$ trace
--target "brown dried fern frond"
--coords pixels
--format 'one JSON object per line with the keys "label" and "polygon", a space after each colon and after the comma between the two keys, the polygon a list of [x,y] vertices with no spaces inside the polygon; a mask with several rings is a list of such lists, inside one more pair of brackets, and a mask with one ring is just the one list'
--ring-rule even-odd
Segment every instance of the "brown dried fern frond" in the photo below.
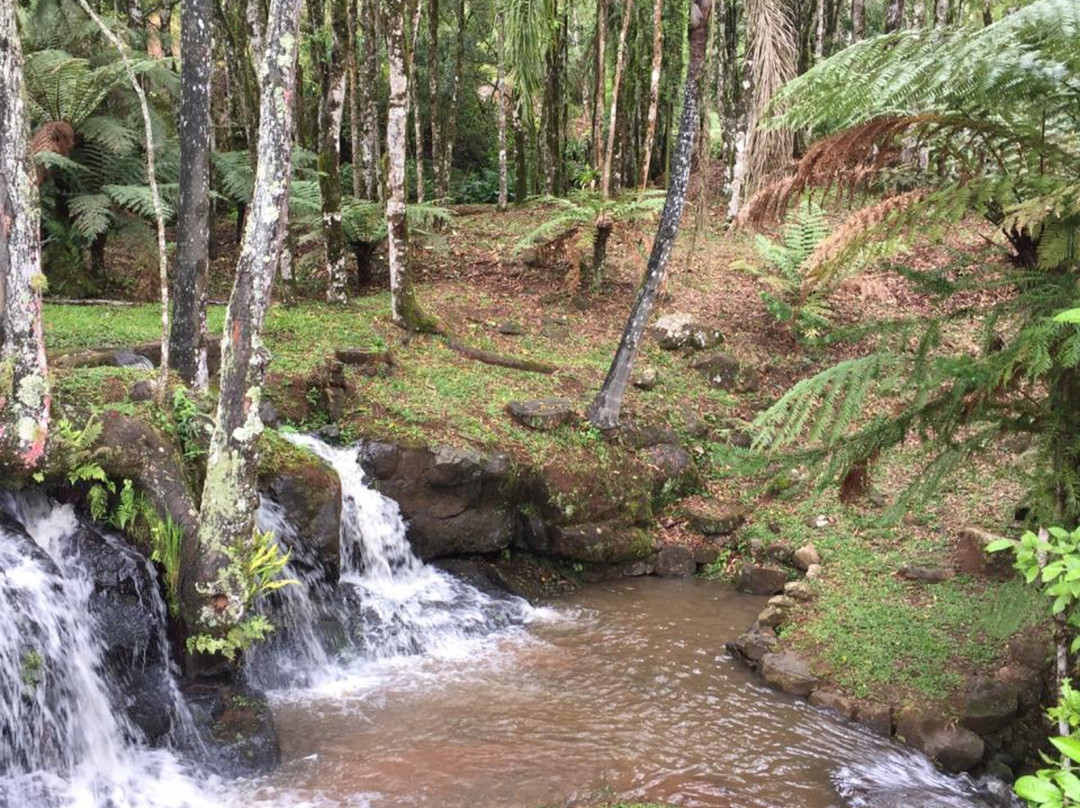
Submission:
{"label": "brown dried fern frond", "polygon": [[896,228],[903,226],[908,212],[928,195],[924,188],[911,191],[894,195],[855,211],[832,233],[820,242],[804,263],[804,287],[808,288],[821,284],[840,260],[862,245],[871,234],[883,227]]}
{"label": "brown dried fern frond", "polygon": [[888,170],[902,163],[903,139],[920,130],[940,122],[937,115],[924,114],[913,116],[883,116],[816,141],[791,168],[789,174],[762,187],[748,201],[739,220],[741,224],[761,225],[781,218],[791,201],[810,189],[820,190],[823,196],[834,189],[839,193],[866,190]]}
{"label": "brown dried fern frond", "polygon": [[[36,132],[31,140],[30,147],[31,154],[35,155],[45,152],[55,153],[68,158],[75,147],[75,131],[70,123],[63,120],[45,122]],[[44,180],[47,172],[44,166],[39,165],[36,172],[37,184],[40,186]]]}

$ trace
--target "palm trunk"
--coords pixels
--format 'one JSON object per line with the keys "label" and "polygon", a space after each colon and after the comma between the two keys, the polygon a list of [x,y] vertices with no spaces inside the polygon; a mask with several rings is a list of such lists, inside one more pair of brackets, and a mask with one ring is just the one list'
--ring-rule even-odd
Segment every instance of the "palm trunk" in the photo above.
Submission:
{"label": "palm trunk", "polygon": [[593,97],[592,138],[594,166],[598,174],[601,170],[604,151],[603,145],[602,112],[606,107],[606,38],[608,7],[608,0],[598,0],[597,4],[595,81]]}
{"label": "palm trunk", "polygon": [[499,179],[497,208],[500,212],[506,209],[508,200],[507,133],[507,93],[504,56],[505,41],[504,18],[501,4],[495,16],[497,60],[497,108],[499,156],[498,161]]}
{"label": "palm trunk", "polygon": [[146,94],[127,55],[126,45],[99,17],[86,0],[78,0],[79,4],[118,52],[130,83],[138,99],[144,130],[144,145],[146,152],[147,177],[156,222],[161,306],[161,358],[159,370],[159,396],[163,396],[167,385],[170,366],[169,343],[170,323],[167,245],[163,209],[156,179],[156,163],[152,124]]}
{"label": "palm trunk", "polygon": [[200,510],[195,574],[186,576],[182,585],[182,604],[186,621],[193,630],[222,635],[245,618],[249,605],[244,576],[237,572],[234,555],[251,547],[258,496],[256,485],[257,443],[263,428],[259,415],[261,389],[268,357],[259,340],[284,237],[279,221],[288,204],[296,75],[296,55],[300,0],[270,0],[260,77],[260,115],[256,180],[223,332],[220,392],[214,430],[211,438]]}
{"label": "palm trunk", "polygon": [[0,118],[4,123],[0,128],[0,300],[0,458],[7,467],[9,458],[27,469],[35,467],[43,455],[50,421],[50,397],[42,323],[42,276],[37,183],[29,149],[29,125],[24,98],[22,55],[16,17],[16,3],[0,3]]}
{"label": "palm trunk", "polygon": [[619,93],[625,67],[626,55],[626,43],[633,7],[633,0],[624,0],[625,4],[616,55],[616,63],[609,114],[609,124],[601,178],[601,198],[606,201],[610,195],[611,171],[616,135],[616,129]]}
{"label": "palm trunk", "polygon": [[663,49],[663,33],[662,20],[663,0],[654,0],[653,21],[653,40],[652,59],[650,79],[650,93],[640,181],[640,187],[643,192],[649,184],[649,174],[656,129],[659,104],[659,96]]}
{"label": "palm trunk", "polygon": [[197,390],[207,390],[208,372],[206,338],[206,289],[209,267],[209,161],[211,144],[210,93],[212,54],[212,8],[209,0],[184,0],[181,22],[181,100],[178,130],[180,144],[179,205],[177,219],[177,250],[173,281],[173,315],[170,338],[175,368],[187,385]]}
{"label": "palm trunk", "polygon": [[406,213],[406,180],[405,169],[407,146],[408,87],[405,48],[405,10],[403,0],[383,0],[386,45],[389,65],[390,86],[387,128],[388,178],[387,221],[388,233],[392,316],[396,326],[415,331],[432,331],[435,323],[424,314],[415,298],[408,267],[408,239]]}
{"label": "palm trunk", "polygon": [[314,42],[311,50],[312,64],[320,84],[319,131],[320,142],[317,159],[318,177],[321,195],[321,221],[327,282],[327,302],[344,305],[347,301],[347,279],[341,207],[342,187],[340,172],[340,140],[346,80],[346,64],[343,34],[347,24],[346,0],[329,0],[328,6],[321,0],[315,0],[309,4],[314,25],[323,32],[322,42]]}
{"label": "palm trunk", "polygon": [[449,108],[444,140],[444,150],[440,157],[442,161],[442,167],[441,172],[447,195],[449,192],[452,168],[452,161],[456,131],[458,98],[462,75],[464,59],[466,24],[465,0],[458,0],[457,11],[457,27],[454,72],[452,79]]}
{"label": "palm trunk", "polygon": [[645,280],[639,292],[611,366],[601,389],[589,408],[588,416],[592,425],[601,430],[617,428],[623,399],[635,357],[665,275],[668,258],[674,245],[687,195],[695,137],[699,124],[700,85],[704,65],[712,0],[691,0],[689,39],[690,53],[678,139],[672,162],[670,186],[654,243],[648,262]]}

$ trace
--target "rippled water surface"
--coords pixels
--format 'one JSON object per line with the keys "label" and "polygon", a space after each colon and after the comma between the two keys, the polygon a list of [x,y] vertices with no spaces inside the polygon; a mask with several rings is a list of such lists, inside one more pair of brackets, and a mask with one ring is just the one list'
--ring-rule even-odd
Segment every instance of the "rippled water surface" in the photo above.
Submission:
{"label": "rippled water surface", "polygon": [[741,595],[713,582],[641,579],[587,588],[557,605],[559,613],[508,635],[465,646],[446,658],[392,660],[327,689],[279,695],[275,711],[287,764],[266,788],[281,787],[331,798],[363,795],[373,806],[524,808],[604,795],[693,806],[823,808],[842,805],[831,780],[842,767],[905,754],[865,732],[762,687],[747,671],[724,655],[723,644],[752,621],[763,600]]}

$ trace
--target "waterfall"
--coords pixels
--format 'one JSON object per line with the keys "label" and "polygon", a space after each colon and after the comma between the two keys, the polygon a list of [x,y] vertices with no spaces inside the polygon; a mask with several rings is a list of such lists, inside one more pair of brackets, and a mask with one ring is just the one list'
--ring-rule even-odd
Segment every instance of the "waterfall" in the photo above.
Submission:
{"label": "waterfall", "polygon": [[284,630],[249,660],[248,675],[261,687],[306,686],[343,678],[372,662],[412,655],[452,656],[467,653],[470,641],[510,627],[526,624],[541,612],[517,597],[494,598],[434,567],[424,564],[413,552],[406,536],[406,525],[396,503],[365,484],[358,447],[336,448],[310,436],[286,435],[290,441],[313,452],[338,474],[342,491],[340,531],[341,572],[335,587],[315,560],[303,555],[303,546],[280,507],[264,499],[259,515],[261,529],[273,530],[281,543],[296,552],[288,573],[300,583],[275,593],[270,610]]}
{"label": "waterfall", "polygon": [[[86,548],[96,541],[105,542],[110,574],[121,580],[139,564],[148,581],[157,583],[147,562],[113,537],[80,525],[71,506],[54,504],[40,494],[14,496],[0,492],[0,805],[4,808],[76,806],[122,808],[193,808],[210,805],[168,749],[150,749],[144,732],[128,718],[130,705],[118,702],[118,690],[101,635],[100,612]],[[119,620],[114,628],[134,639],[135,657],[129,667],[141,687],[160,688],[157,721],[165,727],[165,743],[191,745],[195,734],[191,717],[169,670],[164,625],[165,606],[155,585],[135,592],[145,622]]]}

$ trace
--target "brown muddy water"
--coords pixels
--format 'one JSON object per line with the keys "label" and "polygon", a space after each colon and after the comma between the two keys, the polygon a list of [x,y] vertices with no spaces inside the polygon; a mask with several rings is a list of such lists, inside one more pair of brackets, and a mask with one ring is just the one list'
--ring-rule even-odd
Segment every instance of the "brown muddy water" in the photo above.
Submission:
{"label": "brown muddy water", "polygon": [[[588,587],[557,603],[548,618],[439,658],[396,659],[331,686],[277,696],[275,714],[286,764],[257,790],[265,799],[279,788],[332,804],[437,808],[524,808],[594,799],[622,799],[705,808],[838,808],[843,805],[979,805],[964,798],[968,785],[953,786],[918,758],[851,725],[766,688],[724,652],[723,644],[751,623],[764,602],[711,582],[642,579]],[[893,797],[839,796],[835,785],[863,777],[873,781],[868,790]]]}

